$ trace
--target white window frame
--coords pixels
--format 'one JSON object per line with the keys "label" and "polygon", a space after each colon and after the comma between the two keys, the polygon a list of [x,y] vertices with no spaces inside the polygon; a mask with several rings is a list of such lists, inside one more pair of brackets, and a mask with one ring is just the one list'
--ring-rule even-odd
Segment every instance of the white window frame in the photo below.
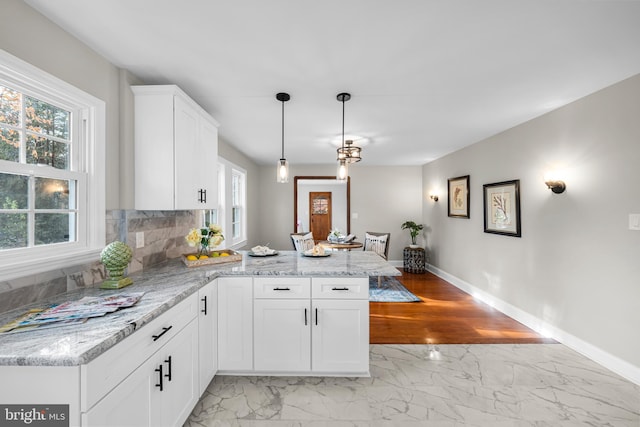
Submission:
{"label": "white window frame", "polygon": [[[223,178],[218,181],[219,187],[218,191],[220,196],[220,201],[218,211],[218,218],[221,223],[225,237],[225,241],[226,247],[233,249],[238,249],[246,245],[247,241],[247,200],[246,196],[247,192],[247,174],[246,170],[231,162],[219,156],[218,158],[220,171]],[[242,213],[241,218],[241,234],[236,238],[233,237],[233,220],[232,216],[233,210],[232,178],[234,174],[242,175],[241,202]]]}
{"label": "white window frame", "polygon": [[[105,139],[106,127],[105,102],[75,87],[0,49],[0,81],[13,89],[71,111],[75,122],[73,130],[79,138],[78,151],[70,162],[82,175],[78,181],[78,206],[79,212],[77,217],[78,237],[75,242],[2,250],[0,254],[0,277],[7,280],[76,265],[97,261],[105,243],[106,218],[105,197]],[[37,164],[20,164],[8,161],[0,160],[0,172],[40,176]],[[47,170],[47,176],[55,175],[64,180],[68,176],[68,171],[60,170]]]}
{"label": "white window frame", "polygon": [[[237,237],[232,236],[234,244],[241,242],[246,242],[246,171],[237,167],[232,167],[231,170],[231,216],[230,220],[231,222],[231,234],[233,234],[234,221],[233,214],[234,209],[240,209],[240,214],[239,225],[240,231]],[[234,203],[235,196],[234,192],[233,181],[237,178],[239,182],[238,194],[237,195],[238,202]]]}

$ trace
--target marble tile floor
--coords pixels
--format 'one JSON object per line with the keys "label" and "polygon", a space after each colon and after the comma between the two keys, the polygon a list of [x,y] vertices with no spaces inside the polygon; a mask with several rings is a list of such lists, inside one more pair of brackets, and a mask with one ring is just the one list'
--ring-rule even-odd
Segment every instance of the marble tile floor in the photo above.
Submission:
{"label": "marble tile floor", "polygon": [[640,427],[640,387],[626,380],[561,344],[516,344],[494,345],[371,345],[371,378],[257,377],[219,376],[214,379],[186,422],[185,427],[215,426],[288,427],[299,426],[322,427],[484,426],[499,427],[585,426]]}

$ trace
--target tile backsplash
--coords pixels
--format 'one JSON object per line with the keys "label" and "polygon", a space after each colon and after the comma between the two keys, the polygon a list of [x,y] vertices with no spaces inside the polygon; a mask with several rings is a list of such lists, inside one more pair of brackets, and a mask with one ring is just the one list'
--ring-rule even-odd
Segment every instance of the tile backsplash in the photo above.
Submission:
{"label": "tile backsplash", "polygon": [[[124,210],[107,210],[106,215],[106,244],[119,240],[128,244],[133,249],[133,257],[128,269],[129,274],[140,271],[161,263],[168,259],[175,258],[194,249],[187,247],[184,237],[191,228],[200,225],[202,221],[200,211],[146,211]],[[98,286],[106,277],[104,266],[98,261],[89,264],[79,265],[6,281],[0,281],[0,313],[23,305],[47,299],[54,295],[79,288]],[[136,248],[136,233],[144,233],[144,247]]]}

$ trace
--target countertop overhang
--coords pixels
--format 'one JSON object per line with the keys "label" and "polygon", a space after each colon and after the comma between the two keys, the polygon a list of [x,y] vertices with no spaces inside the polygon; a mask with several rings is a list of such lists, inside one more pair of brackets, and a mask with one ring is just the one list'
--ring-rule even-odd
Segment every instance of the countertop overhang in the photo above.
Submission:
{"label": "countertop overhang", "polygon": [[200,289],[212,280],[221,276],[336,276],[396,276],[401,274],[397,269],[375,253],[366,251],[332,252],[331,256],[319,258],[306,257],[294,251],[282,251],[275,257],[250,257],[247,252],[242,252],[242,261],[191,268],[187,268],[180,260],[172,260],[161,266],[131,275],[134,285],[118,290],[104,290],[97,288],[78,290],[59,295],[46,302],[25,306],[0,314],[0,325],[4,325],[20,316],[29,309],[81,298],[85,296],[103,296],[118,293],[145,292],[144,296],[135,306],[117,311],[102,317],[89,319],[86,323],[22,332],[0,334],[0,366],[75,366],[87,363]]}

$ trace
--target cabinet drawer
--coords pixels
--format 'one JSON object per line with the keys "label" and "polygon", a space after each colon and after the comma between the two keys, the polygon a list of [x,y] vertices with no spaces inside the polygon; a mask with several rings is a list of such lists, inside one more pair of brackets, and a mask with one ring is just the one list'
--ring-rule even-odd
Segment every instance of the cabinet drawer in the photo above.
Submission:
{"label": "cabinet drawer", "polygon": [[195,293],[143,327],[89,363],[81,366],[81,374],[82,389],[86,392],[82,394],[81,408],[84,413],[158,350],[197,316],[198,304],[198,295]]}
{"label": "cabinet drawer", "polygon": [[273,277],[271,278],[254,278],[254,297],[257,299],[305,299],[310,297],[311,293],[311,279],[303,277]]}
{"label": "cabinet drawer", "polygon": [[318,278],[314,277],[312,280],[312,298],[317,299],[369,299],[369,277],[326,277]]}

